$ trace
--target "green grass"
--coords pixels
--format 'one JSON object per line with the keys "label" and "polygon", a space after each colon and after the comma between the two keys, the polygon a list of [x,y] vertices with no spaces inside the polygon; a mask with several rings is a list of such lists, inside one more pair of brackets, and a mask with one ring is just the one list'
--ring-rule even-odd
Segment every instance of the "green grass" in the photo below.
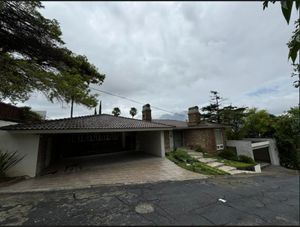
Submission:
{"label": "green grass", "polygon": [[256,164],[245,163],[243,162],[228,160],[224,159],[220,161],[226,165],[238,168],[239,169],[247,168],[255,166]]}
{"label": "green grass", "polygon": [[[187,153],[186,151],[178,149],[178,150],[171,152],[167,153],[166,157],[170,160],[172,161],[179,166],[190,171],[191,171],[207,175],[228,175],[228,173],[226,172],[213,167],[211,167],[193,158],[189,155]],[[186,153],[184,156],[189,156],[189,158],[187,160],[189,161],[184,161],[181,159],[175,158],[178,157],[177,153],[183,154],[181,153]]]}

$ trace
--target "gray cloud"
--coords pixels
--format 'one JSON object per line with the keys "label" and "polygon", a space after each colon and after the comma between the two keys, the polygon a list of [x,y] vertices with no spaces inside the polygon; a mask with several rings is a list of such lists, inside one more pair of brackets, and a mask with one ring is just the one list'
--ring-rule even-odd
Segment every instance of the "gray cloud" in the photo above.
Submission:
{"label": "gray cloud", "polygon": [[[186,111],[188,107],[196,105],[203,106],[209,102],[209,90],[217,90],[228,100],[224,103],[245,106],[263,108],[275,114],[279,114],[293,106],[297,105],[297,90],[291,86],[294,79],[290,77],[292,69],[287,59],[288,50],[286,44],[291,35],[293,26],[287,26],[278,4],[272,5],[263,12],[261,2],[149,2],[44,2],[45,8],[41,11],[47,18],[56,18],[60,23],[66,46],[78,54],[83,54],[107,76],[103,84],[98,88],[175,112],[181,112]],[[69,106],[65,103],[63,109],[59,103],[49,103],[41,94],[37,93],[26,103],[35,109],[47,110],[48,118],[69,117]],[[104,112],[111,113],[112,107],[119,106],[123,116],[129,116],[129,108],[134,105],[139,111],[137,118],[141,116],[141,105],[104,94],[100,94]],[[271,93],[264,93],[259,96],[248,96],[249,93],[268,87],[276,87],[276,91]],[[74,115],[93,114],[94,111],[81,106],[75,106]],[[165,112],[153,109],[153,117],[166,117]]]}

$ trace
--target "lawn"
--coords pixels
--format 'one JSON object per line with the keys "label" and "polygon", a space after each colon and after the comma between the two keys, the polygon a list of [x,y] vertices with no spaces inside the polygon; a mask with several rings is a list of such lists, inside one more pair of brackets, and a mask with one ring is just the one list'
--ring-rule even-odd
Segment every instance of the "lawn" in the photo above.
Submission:
{"label": "lawn", "polygon": [[256,164],[245,163],[243,162],[229,160],[223,159],[219,161],[223,163],[224,163],[224,164],[229,166],[236,167],[238,169],[242,169],[252,167],[256,165]]}
{"label": "lawn", "polygon": [[226,172],[213,167],[211,167],[191,157],[187,152],[183,150],[177,149],[176,151],[168,152],[166,155],[167,158],[172,161],[179,166],[190,171],[191,171],[207,175],[228,175],[228,173]]}

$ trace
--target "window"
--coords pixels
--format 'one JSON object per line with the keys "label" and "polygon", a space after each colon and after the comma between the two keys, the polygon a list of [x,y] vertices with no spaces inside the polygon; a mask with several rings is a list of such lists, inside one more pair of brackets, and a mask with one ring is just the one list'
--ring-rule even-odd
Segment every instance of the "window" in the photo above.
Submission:
{"label": "window", "polygon": [[215,134],[216,146],[217,150],[222,150],[224,147],[223,142],[223,138],[221,129],[215,129]]}

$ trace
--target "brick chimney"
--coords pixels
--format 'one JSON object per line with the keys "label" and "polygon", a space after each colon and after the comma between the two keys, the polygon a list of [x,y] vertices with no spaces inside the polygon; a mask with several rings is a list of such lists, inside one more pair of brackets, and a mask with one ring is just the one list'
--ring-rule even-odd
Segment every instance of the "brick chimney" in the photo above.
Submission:
{"label": "brick chimney", "polygon": [[188,126],[195,126],[199,124],[200,124],[200,114],[198,106],[193,106],[195,107],[190,107],[188,110]]}
{"label": "brick chimney", "polygon": [[143,106],[142,113],[142,120],[151,121],[152,119],[151,115],[151,111],[150,104],[147,104]]}

